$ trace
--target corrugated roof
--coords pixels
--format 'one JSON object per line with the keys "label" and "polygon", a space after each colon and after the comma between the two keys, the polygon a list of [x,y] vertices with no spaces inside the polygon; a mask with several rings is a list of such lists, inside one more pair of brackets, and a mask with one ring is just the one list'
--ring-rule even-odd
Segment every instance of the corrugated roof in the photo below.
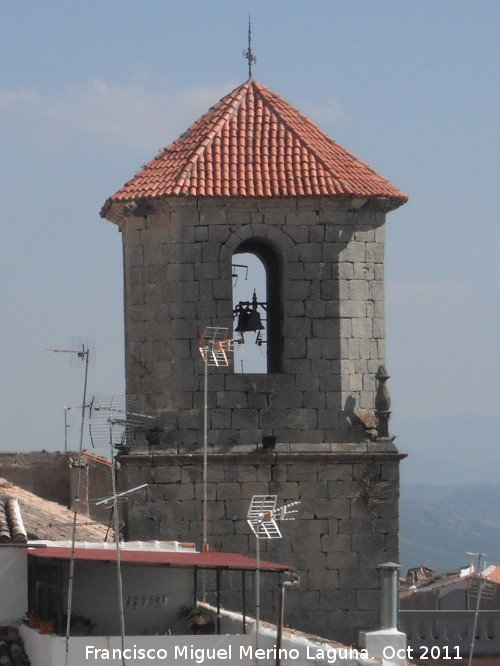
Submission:
{"label": "corrugated roof", "polygon": [[[120,550],[120,561],[125,563],[146,564],[160,564],[175,567],[193,567],[213,569],[255,570],[257,565],[256,560],[250,557],[234,553],[218,552],[184,552],[153,550],[129,550],[125,544]],[[116,549],[109,549],[86,547],[82,548],[76,547],[75,552],[75,559],[81,560],[116,562]],[[70,559],[72,550],[69,546],[48,546],[44,548],[22,549],[30,555],[42,558]],[[260,560],[260,569],[267,571],[288,571],[292,567],[285,565],[272,563]]]}
{"label": "corrugated roof", "polygon": [[107,201],[101,212],[103,218],[112,203],[132,201],[140,198],[155,199],[170,197],[270,197],[351,196],[373,198],[383,197],[392,200],[392,208],[407,201],[407,196],[383,177],[331,139],[311,121],[285,100],[261,83],[250,79],[223,98],[176,140],[161,152],[121,189]]}
{"label": "corrugated roof", "polygon": [[[17,499],[20,507],[23,522],[29,539],[50,540],[58,540],[71,539],[74,513],[69,509],[55,502],[44,499],[4,479],[0,479],[0,502],[4,502],[9,499]],[[113,530],[108,531],[107,527],[94,521],[89,516],[77,516],[77,540],[104,541],[107,534],[109,540],[113,540]]]}

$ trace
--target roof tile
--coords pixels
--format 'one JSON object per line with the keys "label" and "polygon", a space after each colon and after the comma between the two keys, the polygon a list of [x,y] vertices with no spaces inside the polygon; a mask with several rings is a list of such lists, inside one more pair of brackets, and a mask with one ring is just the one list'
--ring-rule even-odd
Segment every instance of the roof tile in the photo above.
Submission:
{"label": "roof tile", "polygon": [[[46,539],[53,540],[68,539],[72,538],[73,528],[74,512],[67,508],[56,503],[42,498],[2,478],[0,482],[0,506],[10,499],[17,499],[19,504],[25,528],[29,539]],[[105,541],[107,536],[112,540],[113,536],[112,531],[105,526],[83,515],[78,515],[76,526],[78,539],[82,540]]]}
{"label": "roof tile", "polygon": [[407,196],[383,177],[331,139],[312,122],[286,101],[261,83],[250,79],[223,98],[176,140],[162,151],[119,191],[108,200],[107,205],[142,198],[155,199],[174,196],[185,197],[225,197],[328,196],[347,195],[371,198],[386,197],[394,200],[398,205],[407,201]]}

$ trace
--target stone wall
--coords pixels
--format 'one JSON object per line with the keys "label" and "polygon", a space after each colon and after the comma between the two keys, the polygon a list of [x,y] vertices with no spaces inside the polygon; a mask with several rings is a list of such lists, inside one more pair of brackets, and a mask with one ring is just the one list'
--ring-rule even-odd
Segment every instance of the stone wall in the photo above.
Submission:
{"label": "stone wall", "polygon": [[[255,554],[255,539],[245,519],[253,494],[277,494],[280,504],[300,500],[296,520],[281,522],[282,539],[261,542],[261,558],[288,564],[302,573],[300,589],[287,593],[286,623],[295,628],[348,643],[356,642],[359,629],[372,629],[378,626],[380,599],[377,565],[398,559],[398,529],[399,455],[389,439],[385,442],[331,447],[330,451],[314,454],[285,451],[262,454],[210,454],[208,464],[208,504],[207,541],[212,549]],[[194,541],[201,548],[203,487],[201,455],[137,455],[123,456],[120,485],[127,488],[148,482],[147,488],[135,494],[132,502],[127,503],[127,539],[170,539]],[[374,502],[372,512],[363,500],[353,498],[360,492],[360,481],[370,474],[376,484],[383,483],[381,503]],[[261,589],[262,615],[275,622],[276,601],[268,590]],[[223,603],[239,610],[242,602],[224,589]],[[252,614],[254,598],[250,595],[246,605]]]}
{"label": "stone wall", "polygon": [[[133,411],[146,416],[135,430],[130,453],[123,456],[122,489],[145,483],[149,486],[127,502],[128,538],[193,540],[202,546],[202,455],[204,431],[204,367],[197,344],[206,326],[233,327],[233,270],[240,252],[253,252],[266,264],[270,362],[267,374],[235,374],[231,366],[210,369],[208,385],[209,510],[208,541],[214,549],[255,553],[255,541],[245,520],[250,500],[254,494],[276,494],[282,502],[301,500],[299,520],[283,523],[283,538],[263,545],[263,557],[293,565],[304,572],[301,591],[289,594],[287,622],[301,629],[347,642],[356,642],[358,631],[379,628],[379,563],[398,560],[399,453],[389,437],[380,440],[374,413],[378,367],[385,365],[384,298],[384,223],[388,202],[343,197],[310,199],[202,199],[176,198],[148,201],[147,216],[137,216],[117,204],[109,214],[122,230],[124,258],[126,391],[136,399]],[[363,478],[383,489],[385,502],[372,504],[373,513],[359,498]],[[273,451],[265,454],[261,444],[265,436],[277,442]],[[271,616],[274,602],[263,590],[263,606]],[[366,420],[355,418],[364,409]]]}
{"label": "stone wall", "polygon": [[[357,408],[373,409],[377,368],[385,362],[383,265],[385,211],[376,203],[357,211],[350,200],[279,200],[171,200],[157,203],[148,217],[124,217],[119,221],[124,243],[126,360],[127,393],[141,397],[137,408],[159,418],[161,434],[153,439],[158,448],[190,453],[202,444],[203,366],[198,350],[198,341],[206,325],[233,328],[232,265],[240,248],[249,242],[272,253],[268,273],[276,298],[275,355],[279,356],[280,373],[234,375],[232,368],[211,370],[209,404],[209,444],[229,448],[236,442],[247,445],[250,452],[265,436],[275,436],[278,442],[303,443],[305,431],[308,443],[361,441],[364,434],[350,429],[346,417]],[[151,439],[138,441],[136,445],[149,450]]]}
{"label": "stone wall", "polygon": [[[28,491],[43,498],[74,509],[74,500],[76,496],[76,487],[78,470],[74,462],[78,460],[78,453],[74,451],[66,452],[51,452],[43,450],[30,452],[0,453],[0,476]],[[108,510],[90,500],[111,495],[111,463],[107,459],[84,451],[80,480],[80,499],[79,510],[93,519],[105,523],[109,522],[110,516]]]}
{"label": "stone wall", "polygon": [[0,453],[0,476],[17,485],[45,499],[67,506],[71,503],[70,488],[70,462],[71,454],[60,452],[35,451],[31,452]]}

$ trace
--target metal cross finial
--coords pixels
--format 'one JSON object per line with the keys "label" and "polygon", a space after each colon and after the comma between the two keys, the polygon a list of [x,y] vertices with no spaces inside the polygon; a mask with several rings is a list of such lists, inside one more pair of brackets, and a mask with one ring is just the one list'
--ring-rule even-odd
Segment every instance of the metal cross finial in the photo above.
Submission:
{"label": "metal cross finial", "polygon": [[244,57],[248,60],[248,65],[249,79],[253,78],[252,77],[252,64],[257,63],[256,57],[253,55],[251,47],[251,18],[249,14],[248,31],[248,49],[243,52]]}

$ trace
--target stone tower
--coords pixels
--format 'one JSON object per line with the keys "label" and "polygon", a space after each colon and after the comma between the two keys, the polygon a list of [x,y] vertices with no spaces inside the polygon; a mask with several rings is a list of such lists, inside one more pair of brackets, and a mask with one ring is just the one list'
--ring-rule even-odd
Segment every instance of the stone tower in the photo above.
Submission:
{"label": "stone tower", "polygon": [[387,430],[388,402],[385,385],[384,316],[384,226],[386,213],[405,203],[406,195],[332,140],[284,99],[251,78],[221,100],[105,203],[100,215],[118,224],[123,238],[125,308],[125,353],[127,394],[136,396],[135,409],[152,417],[122,460],[124,484],[149,483],[142,497],[134,495],[128,511],[128,538],[171,538],[201,540],[204,368],[197,344],[206,326],[235,327],[232,270],[240,252],[256,254],[266,271],[267,373],[235,373],[233,367],[210,368],[208,391],[208,540],[211,548],[251,553],[255,545],[246,523],[247,506],[253,494],[277,494],[281,501],[301,500],[299,519],[284,528],[284,539],[267,543],[267,557],[294,565],[303,572],[301,591],[287,598],[287,622],[296,627],[352,643],[359,632],[378,626],[379,595],[378,564],[398,560],[399,454]]}

